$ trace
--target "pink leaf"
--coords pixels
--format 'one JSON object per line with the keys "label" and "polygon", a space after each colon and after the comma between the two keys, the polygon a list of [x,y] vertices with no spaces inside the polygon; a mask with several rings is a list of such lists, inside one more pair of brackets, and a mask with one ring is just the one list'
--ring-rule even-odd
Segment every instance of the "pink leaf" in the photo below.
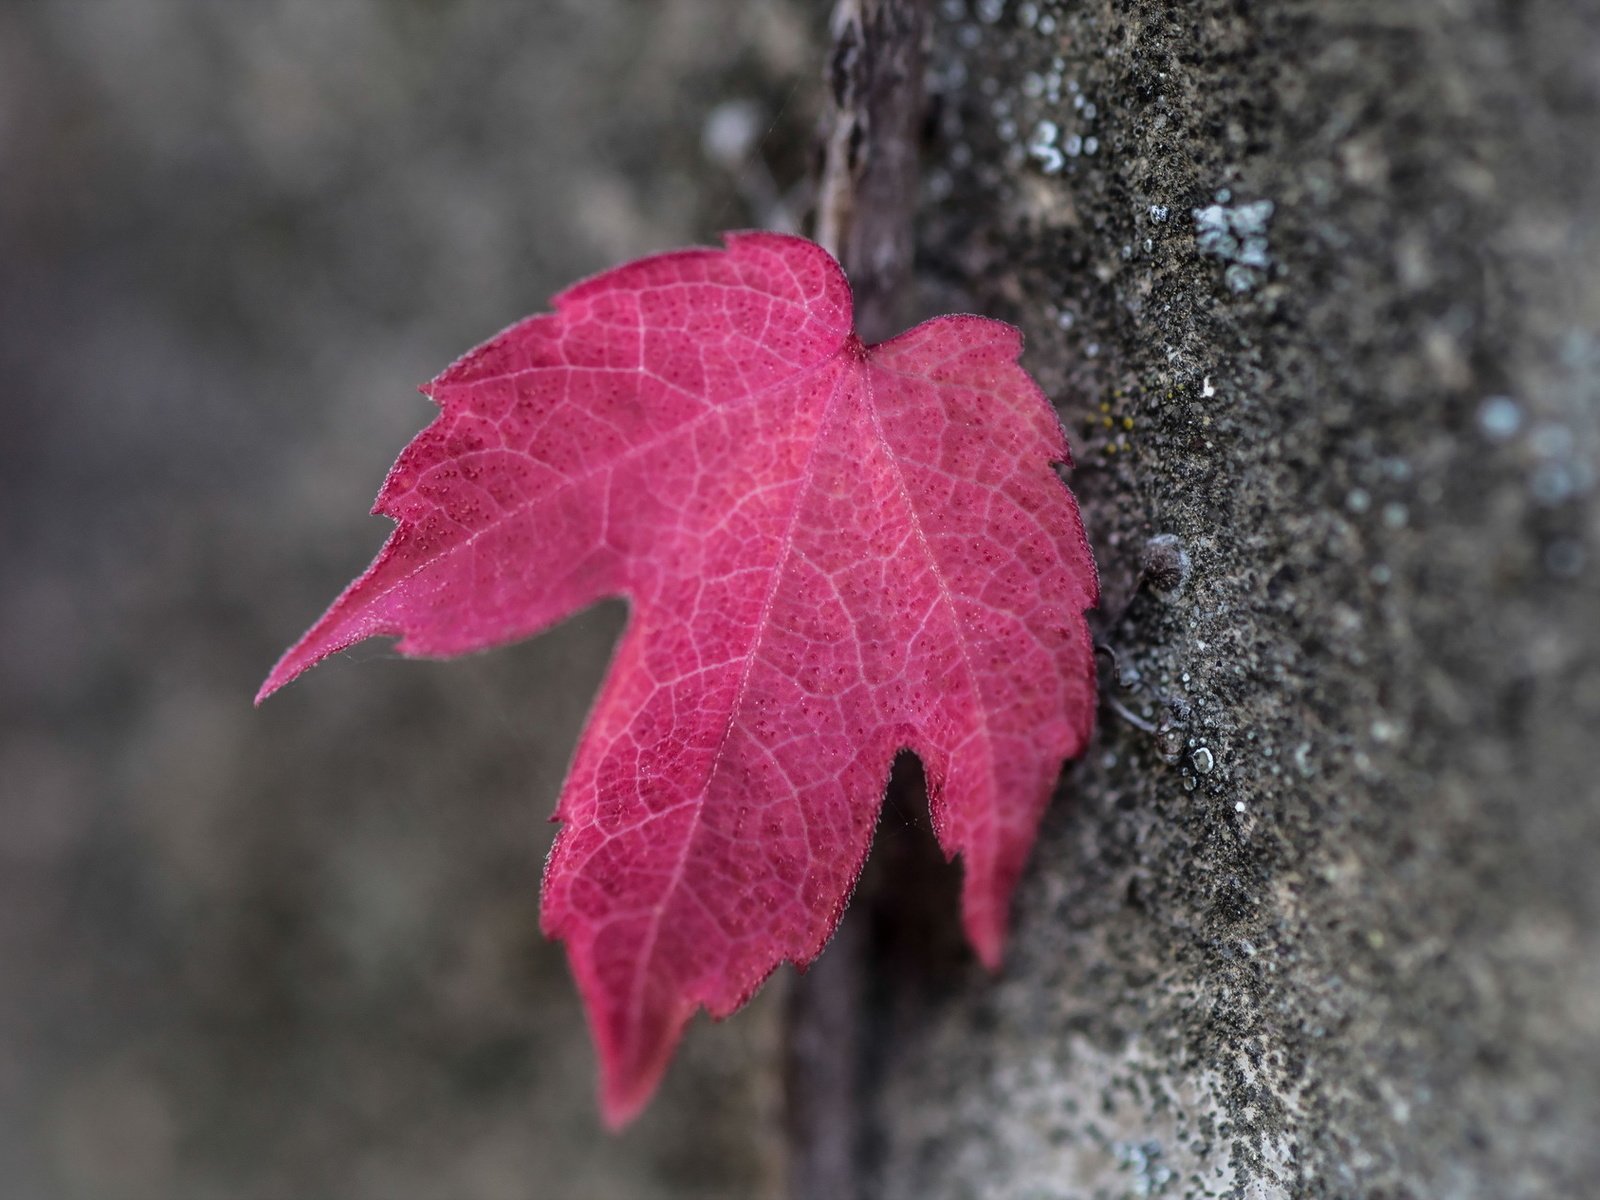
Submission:
{"label": "pink leaf", "polygon": [[1016,362],[1022,338],[1010,325],[972,316],[942,317],[871,348],[853,334],[850,288],[834,259],[804,238],[736,233],[723,250],[695,249],[644,259],[585,281],[453,365],[425,389],[443,410],[397,459],[374,508],[398,523],[378,558],[270,673],[260,699],[328,655],[372,635],[397,635],[405,655],[446,656],[523,638],[604,597],[627,597],[632,615],[558,804],[562,827],[544,874],[543,929],[566,944],[600,1054],[604,1114],[615,1125],[633,1117],[655,1089],[685,1023],[701,1005],[720,1018],[736,1010],[780,961],[810,962],[833,931],[866,855],[893,756],[906,747],[922,760],[939,844],[964,862],[963,926],[981,960],[999,963],[1009,899],[1064,760],[1084,748],[1095,708],[1093,654],[1083,615],[1097,600],[1097,576],[1074,501],[1051,467],[1069,460],[1063,431],[1046,397]]}

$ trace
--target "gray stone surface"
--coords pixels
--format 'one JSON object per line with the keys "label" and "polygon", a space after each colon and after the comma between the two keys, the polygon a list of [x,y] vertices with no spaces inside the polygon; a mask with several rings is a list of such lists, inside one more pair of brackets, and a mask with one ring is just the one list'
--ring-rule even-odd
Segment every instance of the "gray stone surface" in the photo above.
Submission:
{"label": "gray stone surface", "polygon": [[1155,732],[1104,711],[1098,745],[1069,775],[1021,896],[1004,976],[891,973],[871,993],[865,1197],[1533,1197],[1594,1195],[1600,1170],[1600,802],[1594,733],[1600,710],[1600,244],[1600,7],[1588,2],[1087,2],[942,4],[938,70],[944,103],[922,234],[930,305],[975,308],[1016,319],[1030,331],[1028,361],[1059,400],[1078,453],[1073,476],[1105,578],[1100,637],[1117,655],[1107,693]]}

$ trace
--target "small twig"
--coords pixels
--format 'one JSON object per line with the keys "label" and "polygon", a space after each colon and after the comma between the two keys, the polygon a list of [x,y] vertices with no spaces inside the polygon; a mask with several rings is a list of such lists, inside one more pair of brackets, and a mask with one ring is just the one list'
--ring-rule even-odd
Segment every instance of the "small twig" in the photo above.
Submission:
{"label": "small twig", "polygon": [[832,21],[833,45],[828,64],[829,120],[817,207],[816,239],[842,261],[855,292],[857,328],[868,343],[898,333],[896,317],[903,301],[913,256],[913,220],[918,190],[917,149],[924,108],[923,78],[927,18],[924,0],[838,0]]}
{"label": "small twig", "polygon": [[[924,0],[839,0],[834,13],[828,71],[830,110],[817,204],[816,239],[839,259],[852,283],[857,331],[868,344],[897,333],[913,257],[913,218],[918,191],[917,146],[923,114],[923,43],[928,24]],[[861,1194],[862,1119],[860,1094],[865,1035],[861,1010],[866,983],[865,912],[839,930],[827,952],[797,981],[789,997],[786,1081],[790,1151],[789,1194],[792,1200],[856,1200]]]}

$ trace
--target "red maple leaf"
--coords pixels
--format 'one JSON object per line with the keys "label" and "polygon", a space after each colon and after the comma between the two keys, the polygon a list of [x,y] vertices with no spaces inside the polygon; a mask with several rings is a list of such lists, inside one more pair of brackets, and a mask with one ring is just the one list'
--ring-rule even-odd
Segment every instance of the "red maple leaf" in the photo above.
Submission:
{"label": "red maple leaf", "polygon": [[400,455],[374,506],[398,525],[375,561],[271,672],[258,701],[325,657],[370,635],[399,635],[402,654],[443,657],[523,638],[606,596],[630,601],[630,621],[582,738],[555,815],[563,825],[544,871],[543,930],[565,943],[600,1054],[603,1111],[614,1126],[637,1114],[657,1084],[684,1025],[700,1005],[719,1018],[736,1010],[782,960],[808,964],[828,940],[862,867],[895,753],[908,748],[921,759],[940,846],[963,859],[963,926],[981,960],[998,964],[1010,896],[1065,758],[1081,752],[1091,728],[1096,680],[1084,613],[1097,599],[1097,577],[1074,500],[1051,467],[1070,459],[1062,428],[1046,397],[1017,363],[1022,337],[1012,326],[975,316],[940,317],[875,347],[854,335],[849,285],[833,257],[804,238],[736,233],[723,250],[693,249],[640,260],[585,281],[457,362],[424,389],[443,411]]}

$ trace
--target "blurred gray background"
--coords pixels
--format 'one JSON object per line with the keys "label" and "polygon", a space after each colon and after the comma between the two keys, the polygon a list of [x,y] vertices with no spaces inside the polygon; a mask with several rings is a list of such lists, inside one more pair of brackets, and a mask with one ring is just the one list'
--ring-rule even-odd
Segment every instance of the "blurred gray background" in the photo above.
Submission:
{"label": "blurred gray background", "polygon": [[654,1107],[618,1141],[599,1131],[588,1040],[560,951],[538,936],[536,890],[554,796],[623,614],[590,612],[531,644],[453,664],[402,663],[379,644],[340,657],[256,712],[248,702],[267,667],[378,549],[389,525],[366,514],[385,468],[431,411],[414,386],[573,279],[638,254],[711,238],[719,228],[785,222],[785,192],[804,177],[818,102],[824,7],[797,0],[54,0],[0,7],[0,682],[0,1190],[5,1200],[251,1198],[747,1197],[773,1193],[781,1176],[776,996],[719,1028],[697,1026]]}

